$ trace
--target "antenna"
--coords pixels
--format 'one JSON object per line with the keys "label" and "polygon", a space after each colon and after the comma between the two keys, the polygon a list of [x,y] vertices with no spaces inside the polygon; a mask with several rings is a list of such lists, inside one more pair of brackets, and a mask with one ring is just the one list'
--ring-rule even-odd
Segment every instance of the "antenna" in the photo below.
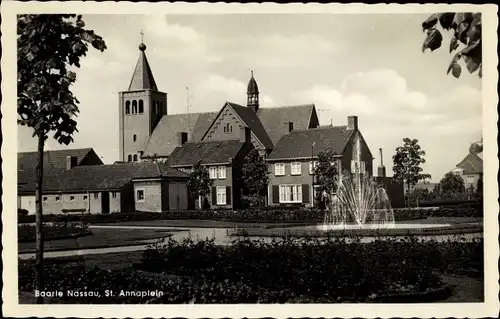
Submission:
{"label": "antenna", "polygon": [[187,111],[187,133],[189,134],[190,121],[190,117],[189,115],[190,111],[189,94],[189,89],[190,88],[186,87],[186,95],[187,105],[186,103]]}

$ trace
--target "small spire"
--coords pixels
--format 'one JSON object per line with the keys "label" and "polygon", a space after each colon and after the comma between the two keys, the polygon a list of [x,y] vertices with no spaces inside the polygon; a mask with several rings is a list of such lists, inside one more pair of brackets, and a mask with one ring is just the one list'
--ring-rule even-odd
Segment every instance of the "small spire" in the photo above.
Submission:
{"label": "small spire", "polygon": [[251,70],[251,77],[253,78],[254,77],[253,74],[253,70]]}

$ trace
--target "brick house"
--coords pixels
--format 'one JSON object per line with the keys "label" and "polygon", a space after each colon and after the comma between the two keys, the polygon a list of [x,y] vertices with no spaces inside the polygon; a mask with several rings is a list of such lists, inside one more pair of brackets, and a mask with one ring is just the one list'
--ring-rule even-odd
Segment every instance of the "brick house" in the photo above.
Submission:
{"label": "brick house", "polygon": [[332,126],[306,130],[294,130],[290,127],[290,132],[280,139],[267,159],[269,170],[268,201],[269,205],[296,205],[313,206],[313,168],[317,159],[317,154],[330,149],[336,157],[336,163],[341,171],[353,171],[354,167],[353,156],[356,151],[356,143],[359,139],[360,145],[361,171],[372,177],[372,166],[373,156],[358,127],[358,117],[349,115],[347,126]]}
{"label": "brick house", "polygon": [[[187,209],[187,175],[162,163],[117,163],[109,165],[79,165],[78,157],[67,156],[65,168],[50,171],[44,175],[42,201],[43,213],[48,214],[71,213],[89,213],[93,214],[121,212],[148,211],[160,212],[171,209]],[[19,208],[27,209],[29,214],[35,214],[35,205],[25,205],[24,197],[32,198],[34,204],[34,183],[22,185],[18,190],[19,202]],[[74,149],[65,151],[56,151],[68,154],[75,154]]]}
{"label": "brick house", "polygon": [[455,174],[459,175],[463,178],[466,190],[472,187],[477,190],[479,180],[482,179],[483,173],[483,145],[482,141],[478,142],[472,143],[469,149],[469,152],[460,163],[457,164],[456,167],[452,172]]}
{"label": "brick house", "polygon": [[241,192],[242,186],[241,182],[242,168],[245,158],[254,148],[251,142],[251,132],[249,128],[244,127],[239,129],[240,138],[236,140],[208,141],[195,143],[191,142],[186,142],[186,132],[178,133],[178,146],[171,154],[168,161],[168,165],[186,172],[190,172],[193,166],[200,160],[202,165],[208,169],[210,178],[214,181],[207,199],[201,199],[213,208],[236,208],[241,206]]}

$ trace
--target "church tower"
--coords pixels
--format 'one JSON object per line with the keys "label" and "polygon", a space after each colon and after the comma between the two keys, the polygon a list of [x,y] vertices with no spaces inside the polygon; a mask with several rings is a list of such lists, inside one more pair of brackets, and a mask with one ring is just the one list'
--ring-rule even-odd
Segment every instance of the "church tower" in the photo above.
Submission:
{"label": "church tower", "polygon": [[259,108],[259,92],[257,83],[253,75],[253,71],[251,71],[251,78],[249,81],[247,88],[247,107],[251,108],[254,112],[257,112]]}
{"label": "church tower", "polygon": [[167,94],[159,91],[156,84],[149,64],[145,54],[146,46],[142,41],[139,47],[139,57],[127,91],[119,92],[119,143],[120,161],[130,162],[131,161],[139,161],[150,136],[163,115],[167,115]]}

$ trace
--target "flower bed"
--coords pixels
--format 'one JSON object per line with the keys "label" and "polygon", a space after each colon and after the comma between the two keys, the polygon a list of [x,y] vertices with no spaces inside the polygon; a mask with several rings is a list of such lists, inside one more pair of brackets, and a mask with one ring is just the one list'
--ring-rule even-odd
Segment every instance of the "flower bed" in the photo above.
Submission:
{"label": "flower bed", "polygon": [[[356,242],[350,243],[343,240],[332,240],[325,243],[312,239],[265,242],[246,240],[236,241],[233,246],[217,246],[210,240],[195,242],[188,240],[179,243],[171,240],[153,245],[144,254],[141,266],[144,271],[90,269],[83,266],[73,266],[58,264],[46,264],[45,291],[83,289],[96,292],[100,297],[71,298],[67,294],[62,298],[68,303],[258,303],[313,302],[408,302],[434,301],[446,297],[446,287],[442,284],[439,273],[455,273],[463,269],[483,269],[483,240],[478,240],[471,243],[458,242],[426,242],[413,239],[376,241],[364,244]],[[34,263],[19,261],[19,291],[33,291]],[[119,296],[120,290],[131,291],[163,291],[163,296]],[[104,289],[113,290],[115,296],[106,298]]]}
{"label": "flower bed", "polygon": [[[48,223],[44,223],[43,228],[43,236],[44,240],[64,239],[67,238],[83,236],[92,234],[89,229],[88,224],[81,222],[50,222]],[[35,225],[31,224],[22,224],[18,226],[18,242],[32,242],[36,240],[36,229]]]}
{"label": "flower bed", "polygon": [[[226,209],[224,210],[201,210],[156,212],[117,213],[101,215],[102,214],[56,215],[45,215],[43,220],[55,222],[78,221],[89,223],[110,223],[128,221],[171,220],[213,220],[237,222],[291,223],[296,222],[324,222],[325,211],[317,209],[295,208],[285,208],[267,207],[235,211]],[[395,220],[398,221],[421,219],[429,217],[483,217],[482,210],[466,207],[459,207],[455,208],[423,209],[394,209]],[[32,223],[36,220],[34,215],[28,216],[18,216],[18,223]]]}

